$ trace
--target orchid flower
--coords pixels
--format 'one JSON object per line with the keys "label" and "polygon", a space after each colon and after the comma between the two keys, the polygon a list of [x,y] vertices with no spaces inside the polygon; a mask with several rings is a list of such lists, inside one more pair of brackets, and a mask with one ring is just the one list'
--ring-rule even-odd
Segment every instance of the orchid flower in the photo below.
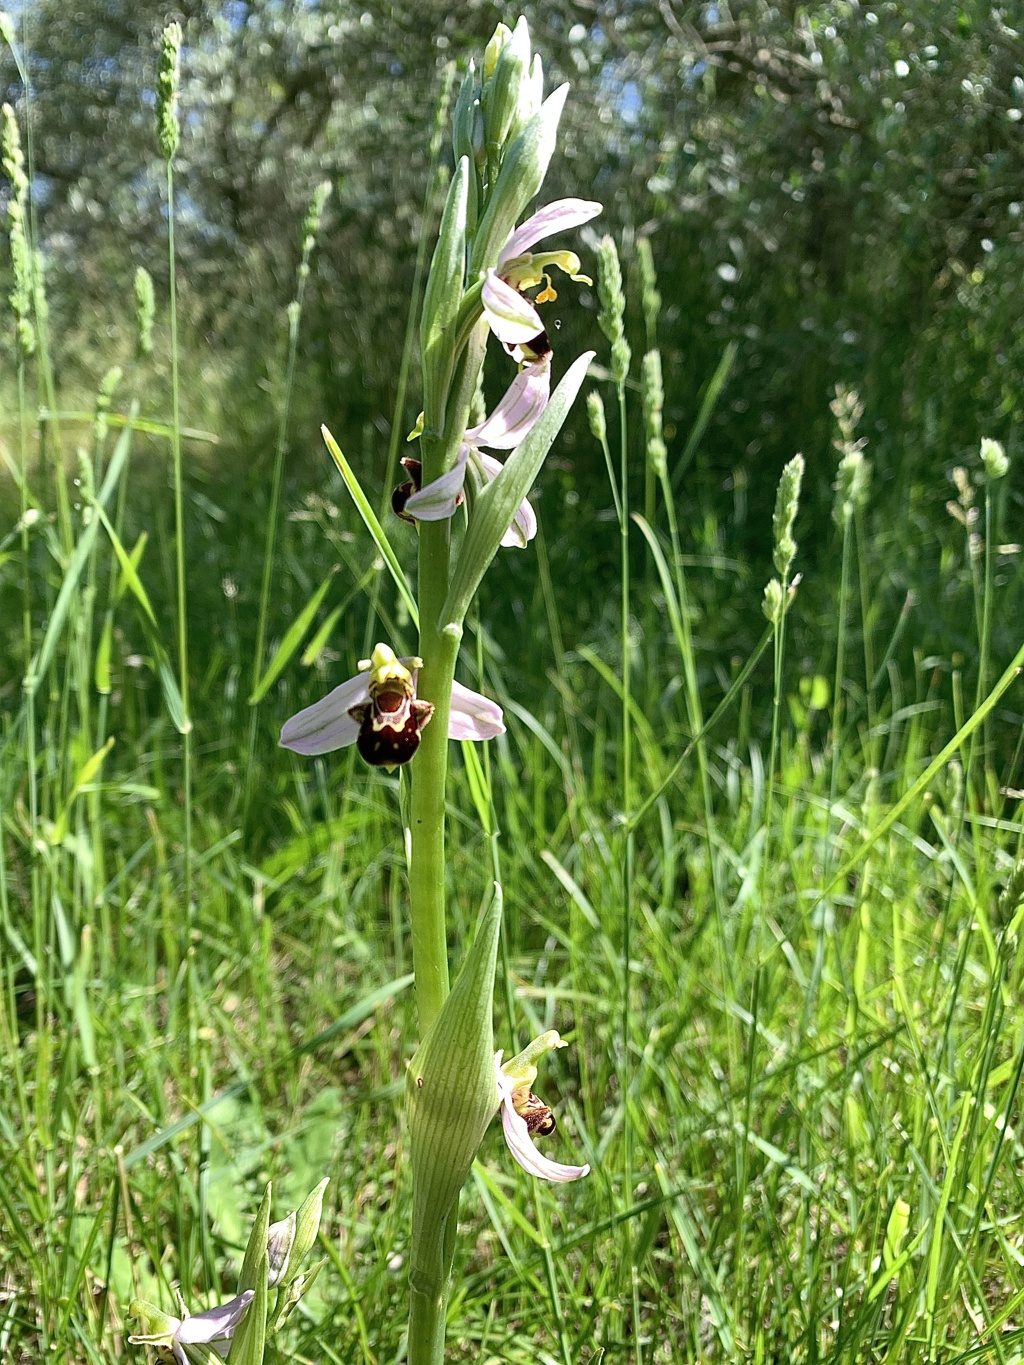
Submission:
{"label": "orchid flower", "polygon": [[555,1120],[551,1110],[531,1090],[537,1075],[536,1060],[547,1051],[567,1046],[556,1031],[550,1030],[531,1043],[524,1051],[503,1065],[501,1049],[494,1055],[495,1077],[501,1103],[501,1114],[505,1140],[515,1160],[530,1174],[555,1183],[566,1183],[586,1176],[590,1170],[589,1165],[575,1166],[554,1162],[538,1151],[533,1142],[533,1133],[548,1136],[555,1131]]}
{"label": "orchid flower", "polygon": [[230,1341],[254,1297],[254,1291],[250,1289],[223,1304],[199,1314],[190,1316],[179,1293],[180,1318],[167,1314],[141,1299],[134,1300],[129,1310],[131,1316],[139,1318],[148,1331],[128,1336],[128,1343],[150,1345],[162,1352],[169,1352],[178,1365],[188,1365],[192,1362],[209,1360],[209,1351],[190,1351],[191,1346],[204,1347]]}
{"label": "orchid flower", "polygon": [[[471,468],[478,488],[496,478],[503,466],[497,458],[481,453],[480,447],[511,450],[518,446],[535,424],[546,407],[550,393],[550,356],[546,354],[532,363],[523,365],[504,396],[484,422],[468,430],[452,468],[425,487],[404,498],[399,514],[409,518],[427,521],[445,520],[451,517],[463,499],[467,469]],[[523,500],[501,542],[502,546],[523,548],[536,534],[538,521],[528,498]],[[406,469],[410,469],[414,462],[405,460]]]}
{"label": "orchid flower", "polygon": [[522,295],[524,290],[544,283],[544,288],[537,297],[537,302],[546,302],[557,297],[550,281],[549,268],[558,265],[571,279],[591,283],[590,279],[580,273],[580,259],[571,250],[532,254],[529,248],[557,232],[580,226],[603,211],[600,202],[571,198],[554,201],[536,212],[511,234],[499,254],[496,267],[488,270],[482,289],[482,301],[485,315],[492,331],[507,347],[523,346],[543,331],[543,325],[534,305]]}
{"label": "orchid flower", "polygon": [[[392,767],[410,761],[418,748],[422,731],[433,715],[434,706],[416,698],[417,675],[424,662],[418,657],[398,658],[386,644],[377,644],[370,659],[359,662],[359,673],[285,722],[279,739],[280,745],[307,756],[319,755],[356,743],[362,757],[371,765]],[[448,734],[451,739],[484,740],[504,733],[501,709],[492,701],[454,681],[452,691]]]}

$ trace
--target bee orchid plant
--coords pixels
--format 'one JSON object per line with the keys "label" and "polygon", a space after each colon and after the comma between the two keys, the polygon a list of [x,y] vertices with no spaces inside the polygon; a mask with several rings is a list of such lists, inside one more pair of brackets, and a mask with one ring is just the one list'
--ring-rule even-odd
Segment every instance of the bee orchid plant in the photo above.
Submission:
{"label": "bee orchid plant", "polygon": [[[544,98],[541,59],[532,52],[526,20],[511,30],[499,24],[478,69],[472,63],[458,94],[453,123],[454,166],[425,292],[420,331],[423,411],[412,436],[419,444],[417,455],[402,462],[408,477],[393,494],[392,509],[418,535],[418,651],[405,658],[381,642],[352,678],[283,724],[281,745],[312,756],[354,743],[370,765],[408,766],[411,779],[409,877],[411,926],[420,1042],[406,1077],[414,1191],[410,1265],[409,1365],[439,1365],[442,1355],[459,1194],[489,1124],[500,1111],[507,1146],[523,1168],[541,1179],[569,1182],[587,1174],[589,1166],[563,1165],[541,1154],[533,1140],[553,1133],[555,1117],[532,1090],[540,1057],[563,1041],[551,1030],[506,1064],[493,1045],[492,1000],[501,912],[501,889],[497,887],[450,989],[445,914],[445,801],[449,739],[482,741],[503,733],[502,711],[494,702],[454,681],[464,621],[481,579],[502,546],[526,547],[538,527],[528,494],[584,380],[592,352],[575,358],[552,389],[557,366],[539,308],[555,297],[550,274],[556,266],[573,280],[584,280],[576,253],[565,249],[534,253],[537,243],[590,221],[602,206],[582,199],[561,199],[528,214],[554,152],[566,85]],[[470,425],[491,336],[497,361],[511,370],[505,394],[484,421]]]}

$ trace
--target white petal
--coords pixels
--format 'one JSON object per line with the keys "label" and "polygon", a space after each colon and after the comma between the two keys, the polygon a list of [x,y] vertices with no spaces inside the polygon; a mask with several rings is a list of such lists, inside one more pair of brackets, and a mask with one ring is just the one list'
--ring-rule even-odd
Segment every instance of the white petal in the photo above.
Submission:
{"label": "white petal", "polygon": [[[529,541],[535,537],[538,527],[537,518],[529,499],[525,498],[521,503],[514,516],[512,523],[504,535],[500,543],[504,548],[525,548]],[[499,460],[482,452],[475,452],[476,461],[483,470],[488,480],[492,480],[501,472],[503,465]]]}
{"label": "white petal", "polygon": [[527,544],[537,535],[538,526],[536,514],[528,498],[523,500],[513,519],[512,523],[500,542],[501,546],[507,548],[526,548]]}
{"label": "white petal", "polygon": [[279,741],[280,745],[307,756],[319,755],[354,743],[358,737],[359,725],[348,713],[350,708],[369,700],[368,673],[361,673],[332,690],[327,696],[288,719],[282,728]]}
{"label": "white petal", "polygon": [[523,254],[539,241],[557,232],[577,227],[589,221],[601,213],[603,207],[600,203],[576,198],[568,198],[551,202],[536,212],[528,219],[509,237],[498,258],[498,270],[508,261]]}
{"label": "white petal", "polygon": [[464,486],[468,448],[462,445],[456,462],[450,470],[409,497],[403,510],[418,520],[429,521],[447,520],[453,516]]}
{"label": "white petal", "polygon": [[499,1052],[495,1059],[495,1075],[502,1101],[502,1120],[505,1139],[510,1151],[519,1165],[530,1174],[554,1183],[566,1183],[586,1176],[590,1170],[589,1165],[579,1166],[564,1165],[550,1160],[542,1155],[533,1144],[526,1121],[516,1113],[512,1100],[512,1083],[501,1071],[500,1062],[503,1053]]}
{"label": "white petal", "polygon": [[529,301],[491,269],[483,285],[481,294],[484,312],[491,329],[501,342],[511,345],[518,345],[528,342],[544,329],[539,315]]}
{"label": "white petal", "polygon": [[229,1301],[210,1310],[184,1319],[175,1333],[175,1340],[182,1344],[207,1343],[228,1338],[233,1334],[254,1296],[254,1290],[248,1290]]}
{"label": "white petal", "polygon": [[481,425],[466,431],[466,440],[474,445],[500,449],[514,449],[534,425],[546,407],[550,393],[550,357],[545,357],[535,363],[524,366],[488,418]]}
{"label": "white petal", "polygon": [[491,700],[455,681],[452,687],[451,707],[448,734],[451,739],[464,740],[484,740],[493,738],[505,732],[501,708]]}

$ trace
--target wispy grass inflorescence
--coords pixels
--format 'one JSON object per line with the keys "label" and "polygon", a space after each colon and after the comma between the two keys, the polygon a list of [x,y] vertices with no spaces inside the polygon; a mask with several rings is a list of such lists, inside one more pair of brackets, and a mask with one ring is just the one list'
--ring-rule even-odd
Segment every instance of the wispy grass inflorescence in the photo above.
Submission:
{"label": "wispy grass inflorescence", "polygon": [[586,413],[591,432],[597,442],[603,445],[607,440],[607,424],[603,398],[598,390],[591,390],[586,396]]}
{"label": "wispy grass inflorescence", "polygon": [[646,438],[646,454],[652,470],[658,479],[662,479],[667,471],[667,450],[664,439],[663,430],[664,387],[663,382],[661,356],[657,349],[652,349],[645,354],[642,361],[641,384],[643,415]]}
{"label": "wispy grass inflorescence", "polygon": [[597,273],[598,293],[601,306],[597,321],[611,346],[612,372],[615,383],[621,385],[628,375],[631,362],[631,349],[625,336],[624,321],[625,303],[620,262],[614,239],[606,235],[599,244],[597,259]]}
{"label": "wispy grass inflorescence", "polygon": [[768,620],[777,626],[788,607],[793,590],[789,584],[789,577],[797,546],[792,534],[799,503],[799,497],[804,467],[803,455],[797,454],[784,467],[777,490],[773,519],[773,561],[778,577],[769,581],[765,588],[763,610]]}
{"label": "wispy grass inflorescence", "polygon": [[783,470],[778,487],[773,518],[773,562],[777,572],[784,581],[788,579],[797,548],[792,532],[798,509],[800,491],[805,464],[803,456],[798,454],[787,463]]}
{"label": "wispy grass inflorescence", "polygon": [[641,285],[641,305],[645,323],[646,341],[648,349],[653,349],[656,342],[658,321],[662,305],[662,298],[657,286],[657,278],[650,238],[644,235],[636,242],[636,253]]}
{"label": "wispy grass inflorescence", "polygon": [[134,293],[136,305],[137,351],[140,356],[149,356],[153,349],[153,331],[155,319],[155,298],[152,278],[147,270],[141,266],[136,269],[134,280]]}
{"label": "wispy grass inflorescence", "polygon": [[844,526],[853,516],[855,511],[866,503],[870,486],[871,466],[862,453],[867,440],[856,436],[856,429],[863,412],[863,405],[856,391],[837,384],[835,397],[830,404],[830,409],[836,419],[839,434],[832,441],[840,456],[835,485],[836,496],[833,508],[833,518],[837,525]]}
{"label": "wispy grass inflorescence", "polygon": [[11,185],[11,193],[7,207],[8,225],[11,259],[12,285],[9,300],[15,320],[18,345],[23,358],[32,355],[37,344],[32,318],[33,294],[33,256],[27,233],[29,183],[26,173],[17,120],[13,107],[5,102],[2,109],[2,128],[0,132],[0,147],[3,169]]}
{"label": "wispy grass inflorescence", "polygon": [[180,52],[183,34],[180,23],[175,21],[168,24],[163,31],[157,81],[157,98],[156,107],[159,145],[164,158],[168,163],[174,159],[179,146],[180,132],[177,107],[180,81]]}

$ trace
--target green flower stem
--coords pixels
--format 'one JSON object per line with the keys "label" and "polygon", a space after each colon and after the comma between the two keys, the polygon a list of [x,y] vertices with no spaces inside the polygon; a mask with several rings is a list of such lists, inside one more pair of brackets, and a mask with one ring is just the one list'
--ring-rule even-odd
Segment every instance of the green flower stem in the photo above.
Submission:
{"label": "green flower stem", "polygon": [[[450,522],[420,523],[419,536],[419,600],[420,622],[419,653],[425,663],[419,673],[417,695],[435,706],[434,715],[425,729],[412,769],[410,891],[413,962],[420,1037],[424,1037],[448,994],[449,983],[445,923],[444,817],[451,691],[461,632],[439,630],[437,625],[448,589],[450,549]],[[425,470],[437,461],[425,434],[424,441]]]}
{"label": "green flower stem", "polygon": [[443,1365],[449,1280],[454,1253],[457,1229],[458,1200],[446,1221],[437,1251],[436,1263],[427,1274],[422,1268],[415,1268],[411,1277],[409,1330],[406,1359],[408,1365]]}
{"label": "green flower stem", "polygon": [[413,1288],[410,1297],[410,1313],[407,1358],[409,1365],[442,1365],[444,1354],[446,1305],[443,1292],[431,1293]]}

